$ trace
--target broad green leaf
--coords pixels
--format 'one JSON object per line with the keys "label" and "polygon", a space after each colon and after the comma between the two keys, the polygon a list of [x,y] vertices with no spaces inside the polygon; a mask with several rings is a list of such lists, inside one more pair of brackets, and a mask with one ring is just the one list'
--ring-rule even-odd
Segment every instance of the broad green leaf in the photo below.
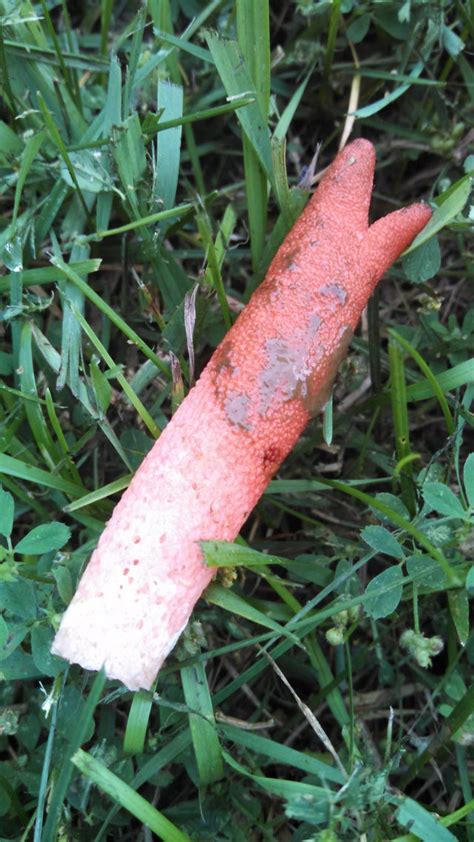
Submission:
{"label": "broad green leaf", "polygon": [[135,428],[131,428],[124,431],[120,436],[120,443],[125,451],[134,470],[136,470],[152,447],[154,442],[144,431]]}
{"label": "broad green leaf", "polygon": [[374,525],[365,527],[361,534],[361,538],[371,547],[377,551],[396,558],[400,560],[404,558],[404,553],[403,549],[393,534],[383,527]]}
{"label": "broad green leaf", "polygon": [[466,589],[469,594],[470,595],[474,595],[474,565],[472,566],[471,566],[467,574],[466,581]]}
{"label": "broad green leaf", "polygon": [[474,453],[470,453],[465,461],[463,473],[465,493],[470,507],[474,510]]}
{"label": "broad green leaf", "polygon": [[54,632],[52,628],[43,624],[38,624],[33,626],[31,633],[31,644],[33,660],[35,664],[42,673],[53,678],[65,670],[66,662],[60,658],[51,654],[51,646],[54,636]]}
{"label": "broad green leaf", "polygon": [[431,589],[439,589],[447,586],[447,578],[445,573],[436,561],[429,556],[423,555],[413,555],[406,559],[406,565],[408,573],[419,587]]}
{"label": "broad green leaf", "polygon": [[14,497],[0,486],[0,536],[9,537],[12,531],[14,518]]}
{"label": "broad green leaf", "polygon": [[451,29],[447,26],[443,24],[441,30],[441,38],[444,47],[451,57],[456,58],[465,47],[463,40]]}
{"label": "broad green leaf", "polygon": [[462,646],[466,645],[469,635],[469,600],[466,590],[459,589],[448,591],[448,600],[450,612],[458,635],[459,640]]}
{"label": "broad green leaf", "polygon": [[449,487],[443,483],[439,482],[424,483],[422,492],[425,502],[431,509],[440,514],[450,517],[461,518],[465,518],[466,513],[459,499]]}
{"label": "broad green leaf", "polygon": [[65,524],[58,522],[52,522],[48,524],[42,524],[34,528],[23,538],[15,545],[15,552],[27,555],[41,555],[44,553],[59,549],[66,544],[70,537],[70,529]]}
{"label": "broad green leaf", "polygon": [[9,636],[9,630],[7,624],[2,616],[0,614],[0,652],[2,652]]}
{"label": "broad green leaf", "polygon": [[[23,267],[23,241],[21,236],[11,236],[10,233],[12,226],[8,229],[2,232],[0,252],[0,259],[11,272],[16,274],[22,271]],[[7,237],[7,241],[3,243],[5,237]]]}
{"label": "broad green leaf", "polygon": [[384,571],[374,578],[368,585],[365,592],[364,606],[368,615],[375,619],[380,619],[389,616],[397,608],[402,596],[403,584],[403,575],[399,566],[394,566]]}
{"label": "broad green leaf", "polygon": [[423,283],[435,276],[440,267],[441,263],[441,254],[439,244],[435,235],[417,248],[404,256],[403,261],[403,268],[407,278],[413,283]]}
{"label": "broad green leaf", "polygon": [[11,656],[0,662],[0,681],[10,682],[11,681],[25,681],[42,677],[42,673],[34,663],[32,656],[17,648]]}
{"label": "broad green leaf", "polygon": [[438,206],[427,224],[414,240],[410,246],[404,253],[404,257],[432,238],[432,236],[451,222],[463,209],[468,199],[471,192],[472,180],[472,175],[470,173],[460,179],[446,191],[435,199]]}
{"label": "broad green leaf", "polygon": [[[471,105],[474,104],[474,71],[472,66],[472,62],[467,60],[465,56],[461,54],[457,58],[457,64],[462,74],[467,92],[471,101]],[[468,156],[468,160],[470,157],[470,166],[466,167],[465,171],[474,170],[474,163],[473,156]]]}
{"label": "broad green leaf", "polygon": [[63,602],[67,605],[71,601],[74,591],[72,582],[71,571],[66,567],[61,565],[54,568],[52,572],[55,579],[59,595]]}
{"label": "broad green leaf", "polygon": [[13,582],[4,582],[0,583],[0,609],[20,618],[30,620],[37,617],[38,611],[38,606],[34,588],[32,583],[23,579],[18,579]]}
{"label": "broad green leaf", "polygon": [[371,18],[370,14],[362,14],[355,18],[347,28],[346,34],[348,39],[354,44],[360,43],[365,37],[370,26]]}
{"label": "broad green leaf", "polygon": [[[376,494],[375,500],[391,509],[400,517],[409,522],[410,520],[410,515],[405,505],[399,497],[389,492],[381,492]],[[381,512],[374,508],[374,513],[383,521],[390,523],[389,515],[386,516]]]}
{"label": "broad green leaf", "polygon": [[[114,189],[114,183],[110,173],[110,157],[108,152],[98,149],[96,150],[84,150],[76,152],[70,152],[69,157],[74,170],[79,188],[85,192],[96,193],[109,192]],[[76,187],[68,168],[65,163],[62,163],[60,171],[62,179],[71,187]]]}
{"label": "broad green leaf", "polygon": [[0,648],[0,661],[4,661],[10,657],[18,648],[29,632],[29,627],[25,624],[17,622],[6,623],[2,616],[3,629],[6,629],[7,635]]}

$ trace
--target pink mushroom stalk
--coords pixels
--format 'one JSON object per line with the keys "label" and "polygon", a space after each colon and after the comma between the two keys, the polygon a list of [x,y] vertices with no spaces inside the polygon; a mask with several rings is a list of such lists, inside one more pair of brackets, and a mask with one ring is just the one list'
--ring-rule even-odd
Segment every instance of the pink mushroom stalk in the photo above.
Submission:
{"label": "pink mushroom stalk", "polygon": [[160,667],[187,624],[195,604],[215,573],[203,562],[200,540],[234,540],[276,471],[310,420],[326,403],[340,362],[344,356],[362,311],[380,277],[425,225],[432,214],[427,206],[417,203],[367,225],[375,162],[374,146],[362,139],[349,144],[332,163],[317,190],[275,256],[266,277],[215,352],[200,377],[136,473],[130,485],[113,512],[61,622],[51,651],[92,671],[104,668],[107,677],[121,680],[129,689],[150,688]]}

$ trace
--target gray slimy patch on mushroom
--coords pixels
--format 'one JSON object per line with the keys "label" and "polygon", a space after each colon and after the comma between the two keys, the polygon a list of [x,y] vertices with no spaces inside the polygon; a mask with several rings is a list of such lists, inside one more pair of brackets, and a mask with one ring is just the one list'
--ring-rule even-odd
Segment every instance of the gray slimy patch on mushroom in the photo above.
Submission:
{"label": "gray slimy patch on mushroom", "polygon": [[250,423],[248,418],[250,409],[251,402],[249,397],[246,393],[230,392],[227,397],[224,406],[227,417],[231,422],[233,424],[245,430],[250,430],[252,425]]}
{"label": "gray slimy patch on mushroom", "polygon": [[321,324],[321,319],[318,315],[312,314],[305,328],[296,332],[292,339],[280,338],[273,338],[266,341],[265,346],[267,362],[259,377],[259,384],[260,400],[258,409],[261,416],[265,416],[270,408],[290,400],[297,395],[304,397],[307,393],[307,381],[314,364],[314,359],[310,363],[312,344]]}
{"label": "gray slimy patch on mushroom", "polygon": [[347,299],[347,293],[346,289],[342,286],[334,282],[325,285],[320,288],[320,293],[325,297],[329,297],[333,298],[337,301],[338,305],[344,305]]}

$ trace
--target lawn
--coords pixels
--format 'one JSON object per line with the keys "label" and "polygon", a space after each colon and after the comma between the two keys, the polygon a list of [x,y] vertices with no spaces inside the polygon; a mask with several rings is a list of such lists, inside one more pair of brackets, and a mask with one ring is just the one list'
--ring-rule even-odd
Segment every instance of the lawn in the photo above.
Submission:
{"label": "lawn", "polygon": [[[146,3],[0,0],[0,842],[136,842],[258,842],[388,842],[474,842],[473,746],[474,740],[474,640],[469,621],[469,600],[474,594],[474,414],[474,270],[472,180],[474,173],[474,3],[470,0],[314,0],[150,0]],[[50,654],[52,640],[88,559],[123,490],[263,277],[278,247],[341,146],[358,136],[371,140],[378,154],[370,220],[422,199],[434,213],[418,240],[386,273],[363,314],[324,411],[310,423],[248,518],[236,542],[203,546],[207,562],[220,568],[150,692],[137,692]]]}

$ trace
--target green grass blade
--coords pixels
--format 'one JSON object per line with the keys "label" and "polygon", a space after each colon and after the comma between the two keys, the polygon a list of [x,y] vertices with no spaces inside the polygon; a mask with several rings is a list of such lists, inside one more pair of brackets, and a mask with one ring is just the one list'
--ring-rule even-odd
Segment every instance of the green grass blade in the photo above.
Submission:
{"label": "green grass blade", "polygon": [[0,27],[0,67],[2,82],[6,100],[11,114],[16,115],[16,100],[11,86],[8,68],[8,62],[5,47],[5,43],[3,31],[3,27]]}
{"label": "green grass blade", "polygon": [[78,749],[72,757],[72,762],[80,772],[88,778],[122,808],[129,812],[165,842],[191,842],[190,838],[158,811],[144,798],[101,763],[82,749]]}
{"label": "green grass blade", "polygon": [[219,260],[216,250],[208,217],[205,208],[200,208],[197,212],[196,217],[198,228],[202,241],[208,264],[205,279],[210,282],[210,286],[216,290],[225,326],[229,330],[232,324],[229,306],[227,299],[220,269]]}
{"label": "green grass blade", "polygon": [[124,116],[134,112],[131,106],[131,97],[140,58],[140,54],[142,45],[146,18],[146,7],[144,6],[139,10],[133,23],[133,32],[132,43],[128,59],[128,64],[126,70],[126,79],[123,91],[123,101],[122,106]]}
{"label": "green grass blade", "polygon": [[123,744],[123,749],[126,754],[142,754],[144,750],[146,734],[153,703],[153,694],[147,691],[142,690],[134,694],[134,695],[127,722]]}
{"label": "green grass blade", "polygon": [[[107,230],[100,230],[90,235],[79,237],[77,243],[84,244],[90,242],[97,242],[107,237],[115,236],[165,221],[172,218],[181,216],[194,209],[193,203],[184,203],[173,208],[145,216],[137,219],[118,227]],[[71,248],[75,243],[65,244]]]}
{"label": "green grass blade", "polygon": [[224,774],[224,770],[222,758],[222,750],[219,742],[211,697],[204,665],[200,663],[193,666],[181,668],[181,678],[186,705],[190,708],[189,717],[189,723],[199,775],[200,783],[203,786],[213,783],[221,779]]}
{"label": "green grass blade", "polygon": [[403,354],[399,346],[393,342],[389,342],[389,354],[391,377],[391,388],[392,414],[394,426],[397,458],[399,465],[403,465],[399,472],[402,498],[410,514],[414,516],[417,508],[413,476],[412,456],[409,427]]}
{"label": "green grass blade", "polygon": [[36,484],[42,487],[54,489],[62,492],[74,498],[82,496],[83,488],[67,480],[25,462],[19,459],[4,454],[0,454],[0,473]]}
{"label": "green grass blade", "polygon": [[102,56],[106,56],[107,52],[107,46],[110,30],[114,0],[101,0],[100,6],[101,4],[100,47],[100,52]]}
{"label": "green grass blade", "polygon": [[[268,0],[256,4],[251,0],[237,0],[236,6],[238,42],[256,93],[259,110],[265,125],[268,119],[270,87],[270,54],[269,31],[269,13]],[[267,176],[262,166],[257,152],[249,138],[243,136],[244,166],[253,270],[258,271],[264,250],[267,224],[268,192]]]}
{"label": "green grass blade", "polygon": [[124,393],[153,436],[156,438],[160,435],[161,430],[148,411],[129,384],[125,377],[100,340],[79,311],[70,303],[73,314],[109,369],[120,384]]}
{"label": "green grass blade", "polygon": [[57,439],[59,448],[62,454],[65,470],[69,474],[70,480],[78,485],[82,485],[82,480],[80,474],[75,465],[71,453],[70,448],[64,435],[56,410],[50,390],[47,388],[45,392],[45,400],[48,417]]}
{"label": "green grass blade", "polygon": [[396,820],[402,825],[410,829],[417,836],[414,838],[422,840],[422,842],[456,842],[456,837],[440,823],[438,819],[431,813],[411,798],[400,799],[400,805],[397,810],[395,816]]}
{"label": "green grass blade", "polygon": [[214,583],[205,590],[205,599],[212,604],[219,606],[225,610],[238,616],[244,617],[258,624],[271,629],[279,635],[288,636],[294,644],[301,646],[300,642],[292,633],[287,631],[285,628],[253,606],[246,600],[233,591]]}
{"label": "green grass blade", "polygon": [[392,329],[389,329],[389,335],[398,342],[417,364],[426,379],[430,384],[434,394],[437,398],[445,418],[447,430],[449,435],[453,434],[455,430],[455,426],[451,412],[443,391],[439,384],[437,377],[434,375],[429,366],[418,351],[414,348],[412,344],[402,337],[399,333]]}
{"label": "green grass blade", "polygon": [[[32,435],[43,458],[49,468],[55,469],[59,461],[60,457],[45,421],[39,401],[26,401],[24,405],[26,414]],[[22,328],[19,354],[21,391],[28,397],[37,397],[37,388],[32,353],[32,336],[30,323],[25,321]]]}
{"label": "green grass blade", "polygon": [[16,223],[23,190],[27,177],[45,138],[46,134],[45,129],[27,139],[22,156],[21,165],[16,186],[12,222],[14,228]]}
{"label": "green grass blade", "polygon": [[223,723],[218,726],[225,736],[235,744],[246,748],[260,755],[264,755],[276,763],[290,766],[305,772],[309,775],[314,775],[320,778],[323,782],[328,781],[339,784],[344,784],[344,778],[338,769],[316,758],[305,752],[296,750],[266,737],[259,736],[251,731],[239,728],[231,724]]}
{"label": "green grass blade", "polygon": [[70,784],[74,769],[73,764],[73,757],[83,743],[92,721],[95,710],[98,704],[105,685],[105,676],[100,672],[94,678],[91,689],[77,721],[71,722],[71,726],[67,748],[63,750],[57,776],[54,782],[47,815],[42,842],[55,842],[64,801]]}
{"label": "green grass blade", "polygon": [[68,89],[71,99],[76,100],[76,91],[73,84],[71,76],[64,59],[62,49],[55,31],[51,17],[45,0],[40,0],[47,31],[55,52],[61,73],[64,81]]}
{"label": "green grass blade", "polygon": [[[167,765],[177,760],[189,747],[191,743],[191,735],[189,729],[185,728],[169,741],[164,747],[159,750],[148,760],[143,765],[134,777],[130,785],[137,789],[154,776]],[[111,821],[120,808],[119,805],[115,805],[108,813],[94,842],[101,842]]]}
{"label": "green grass blade", "polygon": [[409,74],[410,82],[399,85],[391,92],[369,105],[359,108],[349,116],[354,116],[360,119],[371,117],[385,108],[395,101],[409,90],[412,84],[412,80],[416,80],[422,72],[424,68],[424,63],[421,60],[414,65],[412,70]]}
{"label": "green grass blade", "polygon": [[[207,33],[207,40],[217,68],[229,98],[255,92],[255,87],[238,45],[235,41],[224,39],[215,34]],[[236,113],[243,130],[258,158],[268,180],[273,183],[272,161],[270,140],[265,118],[260,109],[258,101],[252,104],[240,109]]]}
{"label": "green grass blade", "polygon": [[68,153],[66,146],[44,99],[40,92],[38,92],[38,101],[41,113],[42,113],[46,129],[53,143],[57,148],[63,160],[74,185],[85,214],[87,219],[89,213],[89,209],[87,205],[78,181],[75,170]]}
{"label": "green grass blade", "polygon": [[[55,267],[41,267],[43,268],[25,269],[22,272],[22,278],[23,286],[27,288],[37,285],[46,285],[57,282],[63,277],[63,272]],[[93,259],[68,264],[68,268],[78,274],[81,278],[99,270],[101,264],[101,260]],[[0,293],[6,292],[9,287],[9,283],[16,273],[8,273],[0,278]]]}
{"label": "green grass blade", "polygon": [[53,265],[81,291],[83,295],[89,299],[128,339],[136,345],[148,359],[152,361],[156,368],[160,371],[170,380],[171,376],[168,367],[127,323],[122,317],[117,314],[113,308],[90,287],[82,277],[73,269],[71,265],[66,264],[60,257],[54,257],[52,260]]}
{"label": "green grass blade", "polygon": [[133,475],[128,474],[83,496],[63,508],[63,512],[72,512],[85,507],[96,503],[127,488]]}
{"label": "green grass blade", "polygon": [[327,80],[331,72],[331,71],[336,43],[337,33],[341,11],[341,0],[334,0],[331,4],[331,8],[327,41],[324,59],[324,73]]}
{"label": "green grass blade", "polygon": [[[160,132],[157,137],[156,144],[156,179],[154,187],[154,194],[156,198],[165,209],[172,207],[175,202],[179,172],[182,125],[178,123],[175,127]],[[181,119],[183,111],[183,87],[164,80],[159,80],[157,91],[157,106],[159,110],[163,109],[162,116],[166,119],[172,121]]]}
{"label": "green grass blade", "polygon": [[[58,707],[57,699],[53,706],[47,742],[41,775],[40,786],[34,831],[33,842],[42,842],[42,837],[44,814],[44,810],[46,803],[47,789],[53,751],[54,742],[56,734]],[[55,690],[57,690],[56,683],[59,679],[56,679],[55,686]]]}

